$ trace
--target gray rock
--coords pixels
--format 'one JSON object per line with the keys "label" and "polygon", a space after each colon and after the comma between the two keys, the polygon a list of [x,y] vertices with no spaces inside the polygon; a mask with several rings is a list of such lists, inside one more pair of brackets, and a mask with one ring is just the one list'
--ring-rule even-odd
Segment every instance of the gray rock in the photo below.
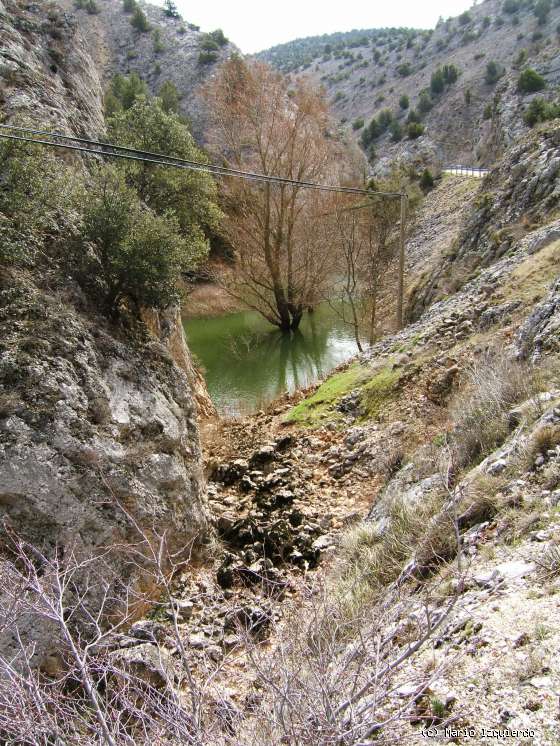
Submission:
{"label": "gray rock", "polygon": [[496,571],[505,578],[510,579],[522,578],[529,574],[533,573],[536,569],[536,565],[533,563],[528,563],[521,560],[516,560],[504,563],[497,566]]}
{"label": "gray rock", "polygon": [[117,669],[120,668],[140,678],[155,689],[165,689],[174,685],[178,677],[178,671],[170,654],[160,647],[146,643],[134,647],[113,652],[112,657]]}
{"label": "gray rock", "polygon": [[194,603],[187,599],[173,599],[173,607],[177,615],[178,620],[184,622],[188,621],[192,616],[194,608]]}
{"label": "gray rock", "polygon": [[[163,340],[147,335],[143,342],[121,339],[121,333],[101,320],[77,312],[72,304],[35,287],[28,278],[12,278],[10,290],[0,281],[0,336],[8,346],[0,355],[0,387],[21,401],[24,427],[0,430],[0,523],[7,521],[24,540],[52,551],[69,548],[78,555],[88,555],[103,547],[138,542],[141,538],[136,527],[165,531],[170,547],[178,548],[203,535],[207,524],[201,454],[192,384],[186,372],[174,361]],[[49,625],[22,625],[21,635],[35,643],[37,659],[49,648]],[[108,576],[125,570],[117,551],[106,558]],[[28,345],[31,352],[19,363],[8,349]],[[12,641],[0,633],[0,653],[10,653]],[[99,583],[99,598],[94,590],[87,596],[93,612],[103,590]],[[49,350],[30,342],[48,335]],[[27,319],[25,324],[12,324],[13,317]],[[183,355],[189,356],[183,340]]]}

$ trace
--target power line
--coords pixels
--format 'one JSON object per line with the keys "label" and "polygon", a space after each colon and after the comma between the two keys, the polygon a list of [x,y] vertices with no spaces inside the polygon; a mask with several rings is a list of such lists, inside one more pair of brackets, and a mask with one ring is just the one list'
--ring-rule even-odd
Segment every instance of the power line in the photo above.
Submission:
{"label": "power line", "polygon": [[[81,138],[35,129],[0,124],[0,128],[37,136],[47,136],[49,140],[31,138],[0,132],[0,138],[72,150],[89,154],[133,160],[201,172],[206,172],[216,176],[232,177],[284,186],[290,186],[324,191],[373,196],[383,196],[393,198],[401,197],[401,193],[393,192],[372,191],[353,187],[346,187],[309,182],[277,176],[239,170],[212,164],[188,160],[119,145]],[[52,138],[68,141],[67,143],[52,142]],[[68,143],[79,143],[78,145]]]}

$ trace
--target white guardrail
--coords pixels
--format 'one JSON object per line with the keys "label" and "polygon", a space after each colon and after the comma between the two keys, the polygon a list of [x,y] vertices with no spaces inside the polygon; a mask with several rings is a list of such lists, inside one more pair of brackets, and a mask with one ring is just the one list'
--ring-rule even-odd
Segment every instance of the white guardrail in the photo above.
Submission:
{"label": "white guardrail", "polygon": [[457,165],[449,166],[443,169],[443,173],[461,176],[468,176],[478,178],[482,178],[489,173],[489,169],[476,168],[472,167]]}

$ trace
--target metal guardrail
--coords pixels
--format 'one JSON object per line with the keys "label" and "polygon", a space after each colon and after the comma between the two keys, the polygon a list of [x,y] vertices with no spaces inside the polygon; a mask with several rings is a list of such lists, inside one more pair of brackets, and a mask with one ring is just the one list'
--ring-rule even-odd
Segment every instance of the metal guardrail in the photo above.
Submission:
{"label": "metal guardrail", "polygon": [[482,178],[489,173],[489,169],[477,168],[459,165],[454,165],[443,169],[443,173],[445,173],[460,176],[469,176],[477,178]]}

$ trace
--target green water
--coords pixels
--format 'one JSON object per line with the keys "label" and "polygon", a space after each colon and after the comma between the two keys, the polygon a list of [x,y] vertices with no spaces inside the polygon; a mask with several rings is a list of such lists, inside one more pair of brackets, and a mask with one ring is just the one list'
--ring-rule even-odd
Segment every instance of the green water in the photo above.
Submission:
{"label": "green water", "polygon": [[252,413],[284,392],[306,387],[355,354],[357,350],[350,327],[344,323],[327,303],[316,309],[314,313],[305,315],[298,331],[292,334],[281,334],[256,313],[248,311],[207,318],[188,319],[184,324],[190,348],[204,368],[209,392],[220,414],[230,417]]}

